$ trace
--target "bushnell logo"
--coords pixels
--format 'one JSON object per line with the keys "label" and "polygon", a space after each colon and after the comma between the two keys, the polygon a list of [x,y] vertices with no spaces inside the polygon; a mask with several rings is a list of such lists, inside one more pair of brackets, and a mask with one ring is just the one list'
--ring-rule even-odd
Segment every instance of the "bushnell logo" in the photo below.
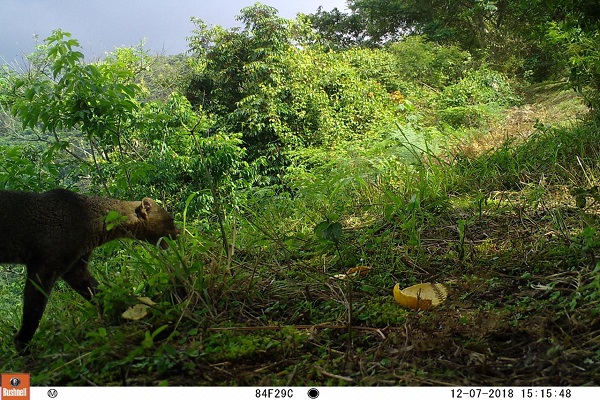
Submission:
{"label": "bushnell logo", "polygon": [[30,378],[29,374],[19,374],[14,373],[10,374],[2,374],[2,400],[30,400]]}

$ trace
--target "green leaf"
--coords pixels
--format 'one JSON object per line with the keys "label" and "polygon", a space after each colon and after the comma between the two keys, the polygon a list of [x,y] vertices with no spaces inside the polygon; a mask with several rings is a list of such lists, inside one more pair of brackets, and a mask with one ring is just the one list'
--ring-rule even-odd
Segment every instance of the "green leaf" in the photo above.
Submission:
{"label": "green leaf", "polygon": [[329,227],[330,223],[329,221],[323,221],[315,226],[314,231],[315,236],[319,239],[324,239],[324,231]]}
{"label": "green leaf", "polygon": [[314,229],[315,234],[318,239],[323,240],[330,241],[334,243],[338,243],[341,238],[342,232],[342,224],[339,222],[334,222],[324,221],[316,225]]}
{"label": "green leaf", "polygon": [[106,230],[109,231],[120,225],[122,223],[127,220],[127,216],[122,215],[115,211],[109,211],[104,221],[106,225]]}
{"label": "green leaf", "polygon": [[338,243],[341,238],[342,232],[342,224],[339,222],[334,222],[336,223],[331,223],[329,227],[324,231],[324,236],[326,239],[331,241],[335,243]]}

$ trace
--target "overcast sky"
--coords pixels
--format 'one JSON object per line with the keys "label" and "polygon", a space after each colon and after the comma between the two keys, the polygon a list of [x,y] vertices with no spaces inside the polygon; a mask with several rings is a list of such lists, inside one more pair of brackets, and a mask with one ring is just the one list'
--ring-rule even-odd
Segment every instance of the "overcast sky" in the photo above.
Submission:
{"label": "overcast sky", "polygon": [[[190,36],[193,26],[190,21],[191,16],[199,18],[208,24],[229,27],[239,25],[235,19],[241,9],[256,4],[255,0],[0,0],[0,64],[23,58],[21,54],[28,54],[33,51],[35,44],[34,35],[38,36],[40,41],[48,37],[52,30],[59,28],[72,34],[80,43],[87,59],[96,59],[111,51],[116,47],[136,46],[142,39],[146,39],[146,48],[155,53],[178,54],[187,50],[186,36]],[[300,12],[307,14],[315,12],[320,5],[327,11],[335,8],[346,9],[346,0],[262,0],[261,3],[272,6],[279,10],[279,15],[286,18],[294,18]]]}

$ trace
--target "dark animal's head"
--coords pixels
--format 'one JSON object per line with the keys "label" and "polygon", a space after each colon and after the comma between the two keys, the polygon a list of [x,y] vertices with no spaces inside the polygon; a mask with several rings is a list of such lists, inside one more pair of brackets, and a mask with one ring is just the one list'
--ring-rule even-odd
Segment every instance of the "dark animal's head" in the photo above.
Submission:
{"label": "dark animal's head", "polygon": [[[153,244],[158,243],[161,238],[166,237],[174,240],[180,235],[181,230],[175,225],[173,215],[160,207],[150,198],[143,198],[140,204],[135,210],[141,229],[137,230],[135,237]],[[168,244],[164,241],[160,241],[161,247],[168,248]]]}

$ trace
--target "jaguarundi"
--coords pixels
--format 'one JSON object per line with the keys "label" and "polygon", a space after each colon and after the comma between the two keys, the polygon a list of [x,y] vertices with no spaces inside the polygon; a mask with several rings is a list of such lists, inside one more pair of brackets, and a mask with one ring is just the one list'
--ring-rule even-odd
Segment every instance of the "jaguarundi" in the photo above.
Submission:
{"label": "jaguarundi", "polygon": [[[173,216],[149,198],[144,198],[140,201],[127,201],[82,195],[65,189],[54,189],[43,193],[12,191],[0,191],[0,263],[18,263],[26,265],[27,275],[24,291],[23,316],[22,325],[15,338],[15,345],[20,352],[24,352],[38,327],[50,294],[57,280],[61,277],[72,288],[87,300],[91,300],[99,284],[90,272],[88,263],[93,250],[100,245],[119,238],[128,238],[141,240],[156,244],[163,237],[176,238],[180,232],[174,223]],[[109,230],[105,221],[109,211],[115,211],[123,216],[123,221]]]}

